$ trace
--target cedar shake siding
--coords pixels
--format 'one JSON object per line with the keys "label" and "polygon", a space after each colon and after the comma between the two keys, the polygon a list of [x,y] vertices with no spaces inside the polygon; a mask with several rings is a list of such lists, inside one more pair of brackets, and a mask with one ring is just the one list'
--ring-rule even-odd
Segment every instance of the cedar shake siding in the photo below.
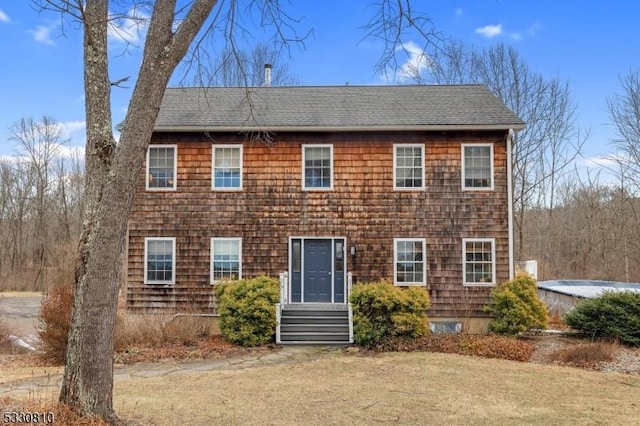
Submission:
{"label": "cedar shake siding", "polygon": [[[133,311],[173,312],[178,311],[215,312],[211,281],[211,237],[242,238],[242,278],[264,274],[275,276],[289,269],[289,237],[345,237],[347,271],[353,274],[354,283],[394,279],[394,238],[420,238],[426,241],[426,287],[431,300],[430,317],[486,317],[481,308],[489,301],[490,287],[463,286],[463,238],[493,239],[495,243],[495,283],[509,279],[509,238],[507,176],[507,129],[500,130],[458,131],[377,131],[273,132],[271,145],[250,141],[248,135],[235,132],[155,132],[151,144],[177,147],[177,179],[175,191],[150,191],[146,189],[146,173],[142,172],[129,222],[127,272],[127,307]],[[144,284],[145,237],[175,238],[175,283],[171,285]],[[462,144],[493,144],[493,190],[462,190]],[[302,188],[302,144],[329,145],[333,147],[333,186],[331,190],[309,191]],[[242,189],[234,191],[212,190],[212,144],[242,144]],[[394,190],[394,144],[424,144],[424,189]],[[355,246],[355,256],[349,253],[350,246]]]}

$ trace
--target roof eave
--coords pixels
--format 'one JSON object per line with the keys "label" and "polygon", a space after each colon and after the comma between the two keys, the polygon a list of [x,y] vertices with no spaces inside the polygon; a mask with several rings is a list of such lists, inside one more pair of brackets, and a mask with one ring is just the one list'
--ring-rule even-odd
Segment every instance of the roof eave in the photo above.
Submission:
{"label": "roof eave", "polygon": [[511,129],[517,131],[524,129],[525,123],[511,123],[509,124],[486,124],[482,125],[474,124],[462,125],[458,124],[450,125],[414,125],[384,126],[272,126],[259,126],[255,125],[247,126],[156,126],[153,132],[346,132],[369,131],[493,131],[500,130],[507,131]]}

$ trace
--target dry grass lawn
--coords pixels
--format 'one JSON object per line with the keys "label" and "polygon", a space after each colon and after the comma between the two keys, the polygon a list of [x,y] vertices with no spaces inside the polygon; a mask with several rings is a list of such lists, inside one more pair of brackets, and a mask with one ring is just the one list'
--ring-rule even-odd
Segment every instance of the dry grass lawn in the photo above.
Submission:
{"label": "dry grass lawn", "polygon": [[526,424],[553,425],[598,424],[638,425],[640,417],[640,377],[611,373],[607,374],[576,369],[433,353],[405,353],[370,356],[347,355],[298,364],[260,367],[242,370],[229,370],[158,378],[125,380],[116,383],[114,404],[119,415],[148,424],[163,425],[187,424],[198,425],[220,424],[231,425],[329,425],[412,424],[503,425]]}
{"label": "dry grass lawn", "polygon": [[0,292],[0,298],[5,298],[26,297],[37,297],[42,296],[42,292],[26,291],[11,291],[7,292],[3,291],[4,292]]}

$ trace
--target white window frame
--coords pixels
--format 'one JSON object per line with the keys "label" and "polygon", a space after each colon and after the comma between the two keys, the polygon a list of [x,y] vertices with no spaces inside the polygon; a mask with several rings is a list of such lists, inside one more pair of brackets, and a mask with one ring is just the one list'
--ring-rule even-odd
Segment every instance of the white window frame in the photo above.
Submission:
{"label": "white window frame", "polygon": [[[426,238],[394,238],[393,247],[394,256],[393,257],[393,281],[396,286],[425,286],[427,281],[427,265]],[[398,282],[397,279],[398,269],[397,271],[398,257],[398,242],[422,242],[422,253],[423,275],[421,282]]]}
{"label": "white window frame", "polygon": [[[174,285],[176,281],[176,237],[145,237],[144,252],[144,284],[155,285]],[[171,241],[172,245],[172,280],[148,280],[148,255],[149,241]]]}
{"label": "white window frame", "polygon": [[[425,144],[393,144],[393,186],[394,190],[405,191],[417,191],[425,189]],[[397,187],[397,170],[398,166],[397,161],[397,148],[420,148],[421,152],[422,161],[421,174],[421,179],[422,185],[419,187]]]}
{"label": "white window frame", "polygon": [[[301,185],[303,191],[329,191],[333,190],[334,182],[334,157],[333,144],[302,144],[302,159],[301,176],[302,180]],[[330,183],[329,187],[306,187],[306,170],[305,166],[306,158],[306,148],[329,148],[330,158]]]}
{"label": "white window frame", "polygon": [[[494,173],[494,144],[490,143],[467,143],[461,145],[461,163],[462,167],[461,176],[461,186],[463,191],[493,191],[495,178]],[[484,187],[467,187],[465,183],[466,179],[465,154],[465,147],[489,147],[490,151],[490,171],[491,181],[490,186]]]}
{"label": "white window frame", "polygon": [[[177,172],[178,152],[178,148],[176,144],[152,144],[148,146],[146,157],[146,170],[145,183],[147,191],[175,191],[177,187]],[[150,151],[155,148],[172,148],[174,151],[173,178],[173,185],[170,187],[153,187],[149,185],[150,167]]]}
{"label": "white window frame", "polygon": [[210,284],[214,285],[223,281],[224,280],[214,280],[214,269],[213,265],[214,261],[214,250],[216,242],[237,241],[238,243],[239,256],[238,261],[238,280],[242,279],[243,248],[242,247],[242,238],[238,237],[215,237],[210,239]]}
{"label": "white window frame", "polygon": [[[211,181],[211,187],[213,191],[242,191],[243,187],[243,145],[239,144],[213,144],[212,147],[212,158]],[[239,154],[240,162],[239,166],[240,172],[240,187],[215,187],[215,173],[216,169],[215,162],[216,149],[223,149],[228,148],[239,149]]]}
{"label": "white window frame", "polygon": [[[496,245],[495,238],[462,238],[462,269],[463,277],[462,277],[464,286],[474,286],[483,287],[496,285]],[[467,277],[467,263],[466,259],[467,249],[467,243],[477,243],[475,242],[486,243],[491,243],[491,258],[492,278],[491,282],[467,282],[466,275]]]}

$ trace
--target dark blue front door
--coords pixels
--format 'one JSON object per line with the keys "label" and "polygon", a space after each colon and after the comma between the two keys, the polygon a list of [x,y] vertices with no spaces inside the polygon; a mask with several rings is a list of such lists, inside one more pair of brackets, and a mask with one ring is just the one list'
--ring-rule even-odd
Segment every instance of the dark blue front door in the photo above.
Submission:
{"label": "dark blue front door", "polygon": [[304,241],[304,302],[319,302],[332,303],[331,290],[333,281],[332,276],[332,240],[328,239],[309,239]]}

